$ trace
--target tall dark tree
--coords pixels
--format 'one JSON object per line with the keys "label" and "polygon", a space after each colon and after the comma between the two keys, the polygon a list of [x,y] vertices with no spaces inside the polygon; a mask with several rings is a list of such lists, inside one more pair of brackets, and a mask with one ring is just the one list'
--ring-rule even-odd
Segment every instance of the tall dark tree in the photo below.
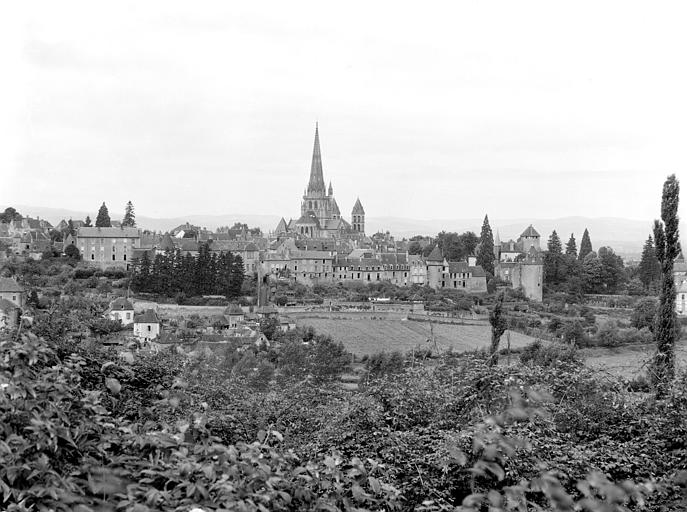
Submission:
{"label": "tall dark tree", "polygon": [[547,252],[544,258],[544,274],[545,282],[549,285],[556,285],[565,279],[565,274],[562,247],[561,241],[555,229],[550,236],[547,245]]}
{"label": "tall dark tree", "polygon": [[134,207],[131,201],[128,201],[126,205],[124,217],[122,221],[122,226],[127,227],[135,227],[136,225]]}
{"label": "tall dark tree", "polygon": [[84,222],[84,226],[87,227],[92,227],[92,222],[90,216],[87,215],[87,216]]}
{"label": "tall dark tree", "polygon": [[111,221],[107,207],[104,201],[98,212],[95,224],[96,227],[111,227]]}
{"label": "tall dark tree", "polygon": [[662,221],[656,220],[654,224],[654,237],[657,258],[661,265],[661,287],[655,332],[657,350],[651,364],[651,371],[650,375],[656,387],[657,397],[661,398],[665,396],[669,388],[669,384],[675,374],[675,344],[679,336],[679,328],[675,309],[676,293],[676,287],[673,272],[673,264],[680,251],[678,207],[679,201],[679,183],[674,174],[666,179],[663,188],[661,210],[661,217]]}
{"label": "tall dark tree", "polygon": [[578,260],[584,260],[587,254],[591,253],[593,249],[592,246],[588,230],[585,228],[581,242],[579,251],[578,256]]}
{"label": "tall dark tree", "polygon": [[613,249],[609,247],[601,247],[598,252],[598,256],[601,266],[601,282],[605,293],[617,293],[619,287],[626,279],[626,275],[624,269],[624,263],[621,257],[614,253]]}
{"label": "tall dark tree", "polygon": [[494,241],[492,232],[487,215],[485,215],[480,236],[480,243],[477,258],[477,264],[483,268],[487,272],[492,275],[494,274],[494,262],[495,258],[494,251]]}
{"label": "tall dark tree", "polygon": [[638,270],[639,278],[643,285],[647,288],[654,282],[660,279],[661,273],[661,266],[656,255],[656,250],[654,246],[653,238],[650,234],[644,245]]}
{"label": "tall dark tree", "polygon": [[566,255],[575,258],[577,258],[577,246],[576,241],[574,235],[574,233],[571,233],[569,240],[566,245],[565,252]]}

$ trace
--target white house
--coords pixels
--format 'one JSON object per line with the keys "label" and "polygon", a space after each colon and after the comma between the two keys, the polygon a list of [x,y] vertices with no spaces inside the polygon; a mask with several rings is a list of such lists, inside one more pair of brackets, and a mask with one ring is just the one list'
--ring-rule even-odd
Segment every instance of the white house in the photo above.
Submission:
{"label": "white house", "polygon": [[134,322],[134,308],[130,301],[125,298],[121,297],[111,302],[107,315],[110,320],[120,320],[123,325],[128,325]]}
{"label": "white house", "polygon": [[133,331],[135,336],[141,341],[149,342],[157,338],[160,334],[160,321],[154,310],[148,309],[142,314],[134,316],[134,322]]}

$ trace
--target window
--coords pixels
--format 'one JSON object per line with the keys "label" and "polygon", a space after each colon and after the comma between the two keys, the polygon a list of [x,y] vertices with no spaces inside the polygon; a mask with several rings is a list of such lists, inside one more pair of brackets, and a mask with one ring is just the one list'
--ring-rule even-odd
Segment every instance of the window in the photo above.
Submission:
{"label": "window", "polygon": [[149,325],[148,324],[147,329],[150,333],[151,329],[151,326]]}
{"label": "window", "polygon": [[126,314],[126,319],[129,320],[130,318],[130,314],[128,311]]}
{"label": "window", "polygon": [[115,257],[116,257],[114,253],[112,256],[112,261],[115,261]]}
{"label": "window", "polygon": [[94,260],[95,259],[94,254],[91,254],[91,259]]}
{"label": "window", "polygon": [[127,257],[125,253],[123,256],[123,260],[126,261]]}

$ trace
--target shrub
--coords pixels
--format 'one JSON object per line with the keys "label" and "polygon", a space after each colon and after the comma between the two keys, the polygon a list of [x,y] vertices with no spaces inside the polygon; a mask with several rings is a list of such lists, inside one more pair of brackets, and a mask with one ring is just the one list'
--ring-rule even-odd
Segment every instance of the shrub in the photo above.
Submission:
{"label": "shrub", "polygon": [[528,364],[547,367],[557,365],[562,363],[567,364],[580,365],[582,360],[574,346],[567,346],[556,343],[551,343],[543,344],[540,340],[536,340],[524,348],[520,355],[520,361],[524,364]]}

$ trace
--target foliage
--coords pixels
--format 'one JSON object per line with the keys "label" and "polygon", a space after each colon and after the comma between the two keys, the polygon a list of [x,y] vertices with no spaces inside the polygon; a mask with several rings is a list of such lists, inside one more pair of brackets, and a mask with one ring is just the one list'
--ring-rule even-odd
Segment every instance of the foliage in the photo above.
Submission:
{"label": "foliage", "polygon": [[678,225],[679,183],[673,173],[666,180],[663,187],[661,209],[661,217],[662,221],[656,220],[654,226],[654,237],[656,248],[656,256],[661,265],[661,286],[655,331],[657,350],[651,365],[651,375],[657,388],[657,395],[664,396],[667,392],[666,387],[675,375],[675,346],[679,333],[675,309],[676,293],[676,287],[673,272],[673,264],[680,251]]}
{"label": "foliage", "polygon": [[135,227],[136,225],[135,214],[134,207],[131,201],[128,201],[125,208],[125,213],[124,217],[122,221],[122,227]]}
{"label": "foliage", "polygon": [[656,250],[654,246],[653,239],[650,234],[644,245],[638,270],[639,272],[639,279],[646,289],[653,283],[660,280],[661,272],[661,266],[656,255]]}
{"label": "foliage", "polygon": [[64,252],[67,257],[76,261],[78,261],[81,259],[81,255],[79,249],[75,246],[76,245],[70,244],[65,248]]}
{"label": "foliage", "polygon": [[243,261],[240,255],[229,252],[211,253],[207,244],[200,244],[198,256],[194,257],[190,254],[183,256],[179,250],[156,255],[152,261],[146,251],[135,265],[132,281],[132,288],[138,292],[153,293],[169,297],[173,297],[181,293],[188,297],[198,295],[223,295],[229,298],[238,297],[242,292],[242,287],[244,280],[244,268]]}
{"label": "foliage", "polygon": [[111,221],[107,207],[104,202],[99,209],[95,223],[95,227],[111,227]]}
{"label": "foliage", "polygon": [[11,207],[7,207],[4,212],[0,213],[0,223],[10,223],[16,221],[20,221],[24,218],[15,208]]}
{"label": "foliage", "polygon": [[585,228],[581,242],[579,251],[578,255],[578,259],[582,261],[586,258],[585,257],[593,251],[590,236],[588,230]]}
{"label": "foliage", "polygon": [[480,236],[480,243],[477,255],[477,265],[481,266],[487,273],[493,275],[494,273],[494,262],[495,258],[494,249],[494,240],[487,214],[485,216]]}
{"label": "foliage", "polygon": [[574,233],[571,233],[569,240],[566,245],[565,251],[565,255],[575,259],[577,258],[577,248],[576,241],[574,235]]}
{"label": "foliage", "polygon": [[656,298],[648,297],[639,300],[634,307],[631,319],[631,325],[638,329],[648,328],[653,334],[655,327],[656,314],[658,309],[658,304]]}
{"label": "foliage", "polygon": [[504,294],[500,294],[499,298],[491,311],[489,315],[489,320],[491,327],[491,342],[489,350],[490,356],[490,361],[492,365],[496,364],[498,361],[498,351],[500,339],[503,334],[508,327],[508,323],[503,314],[503,308]]}
{"label": "foliage", "polygon": [[573,345],[564,345],[556,343],[544,344],[539,340],[536,340],[524,348],[520,355],[520,361],[524,364],[530,364],[549,367],[561,364],[570,364],[576,366],[582,365],[582,361],[575,346]]}

